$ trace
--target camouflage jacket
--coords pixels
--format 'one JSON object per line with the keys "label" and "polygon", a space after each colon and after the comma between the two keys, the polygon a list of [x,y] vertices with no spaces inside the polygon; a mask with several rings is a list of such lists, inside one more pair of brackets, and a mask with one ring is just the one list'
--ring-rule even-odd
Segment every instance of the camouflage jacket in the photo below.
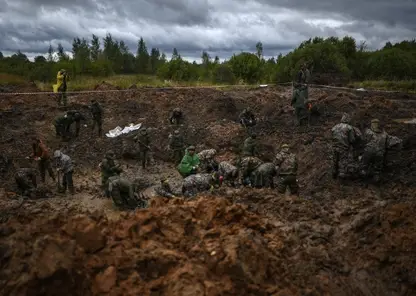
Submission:
{"label": "camouflage jacket", "polygon": [[202,151],[197,154],[201,162],[202,161],[203,161],[214,158],[217,152],[215,149],[207,149]]}
{"label": "camouflage jacket", "polygon": [[57,168],[61,169],[63,173],[67,173],[73,171],[73,167],[71,158],[68,155],[61,153],[61,157],[57,159],[57,160],[56,164]]}
{"label": "camouflage jacket", "polygon": [[139,132],[138,136],[136,137],[137,143],[138,141],[140,151],[146,151],[150,150],[150,137],[148,133],[144,134],[143,134]]}
{"label": "camouflage jacket", "polygon": [[340,123],[336,125],[331,129],[332,135],[332,141],[334,149],[349,150],[350,146],[354,144],[356,140],[356,135],[354,127],[346,123]]}
{"label": "camouflage jacket", "polygon": [[255,157],[245,157],[241,160],[240,167],[240,171],[242,175],[243,176],[247,176],[258,167],[263,163],[259,158]]}
{"label": "camouflage jacket", "polygon": [[218,171],[220,175],[226,178],[229,177],[236,176],[238,172],[238,169],[230,163],[226,161],[223,161],[219,163],[219,167]]}
{"label": "camouflage jacket", "polygon": [[183,193],[186,195],[194,195],[200,192],[206,191],[212,189],[215,184],[215,181],[212,174],[202,173],[203,174],[198,174],[187,176],[189,177],[184,178],[182,185]]}
{"label": "camouflage jacket", "polygon": [[181,150],[185,148],[185,146],[184,139],[182,135],[174,135],[170,137],[169,141],[169,145],[170,149],[175,150]]}
{"label": "camouflage jacket", "polygon": [[256,156],[258,155],[257,146],[256,140],[251,137],[249,137],[244,141],[243,150],[243,155],[246,156]]}
{"label": "camouflage jacket", "polygon": [[386,152],[386,150],[396,145],[399,145],[403,142],[400,138],[388,135],[385,131],[376,132],[370,129],[367,129],[364,134],[365,147],[365,151],[368,152],[373,153],[377,155],[384,155]]}
{"label": "camouflage jacket", "polygon": [[267,163],[263,163],[259,166],[257,168],[254,172],[260,174],[264,176],[275,176],[277,171],[276,170],[276,166],[275,164],[270,162],[265,162]]}
{"label": "camouflage jacket", "polygon": [[101,163],[101,172],[103,176],[107,176],[108,177],[117,175],[122,172],[120,165],[116,163],[113,159],[105,158]]}
{"label": "camouflage jacket", "polygon": [[298,72],[298,76],[297,81],[298,83],[302,83],[306,84],[309,83],[310,79],[310,73],[309,69],[306,69],[304,72],[302,69]]}
{"label": "camouflage jacket", "polygon": [[279,168],[279,174],[282,175],[296,175],[298,166],[297,159],[296,155],[294,153],[286,152],[282,151],[277,154],[275,158],[275,165],[280,167]]}
{"label": "camouflage jacket", "polygon": [[78,122],[82,120],[86,120],[86,119],[79,111],[75,110],[70,110],[66,112],[66,114],[67,116],[72,118],[72,122]]}
{"label": "camouflage jacket", "polygon": [[101,106],[98,102],[94,102],[96,103],[91,104],[90,109],[90,111],[93,117],[96,118],[101,117],[103,113],[103,110]]}
{"label": "camouflage jacket", "polygon": [[306,108],[307,99],[306,96],[305,91],[305,87],[301,86],[302,87],[294,88],[293,91],[291,105],[295,108]]}

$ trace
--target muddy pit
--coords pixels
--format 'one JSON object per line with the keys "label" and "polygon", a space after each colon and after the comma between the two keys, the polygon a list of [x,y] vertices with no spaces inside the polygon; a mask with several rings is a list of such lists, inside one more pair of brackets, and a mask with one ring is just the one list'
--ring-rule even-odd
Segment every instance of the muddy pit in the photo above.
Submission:
{"label": "muddy pit", "polygon": [[[61,112],[53,98],[45,96],[0,96],[1,167],[0,230],[0,295],[280,295],[416,295],[416,234],[415,203],[416,125],[403,123],[402,118],[416,118],[416,100],[408,96],[341,92],[334,90],[311,89],[310,94],[319,117],[313,118],[311,127],[295,128],[292,111],[287,107],[290,101],[290,88],[218,91],[213,89],[137,90],[127,93],[114,93],[70,96],[70,108],[80,108],[89,116],[85,107],[93,96],[105,107],[104,131],[138,121],[151,129],[154,165],[143,172],[135,160],[122,159],[132,142],[128,137],[113,139],[96,137],[89,128],[82,128],[79,139],[64,143],[55,137],[51,120]],[[143,179],[150,185],[155,185],[163,174],[179,184],[180,178],[166,153],[168,134],[174,130],[167,123],[168,112],[176,106],[185,110],[186,122],[181,128],[188,144],[196,145],[197,149],[214,148],[220,151],[220,159],[231,159],[237,156],[246,134],[236,122],[239,111],[248,105],[261,117],[256,129],[264,161],[272,159],[277,147],[284,142],[296,148],[299,159],[300,197],[279,194],[269,189],[232,189],[224,187],[210,195],[201,196],[195,200],[152,198],[149,209],[126,212],[115,211],[109,200],[100,197],[100,176],[98,165],[108,149],[114,149],[123,165],[125,177]],[[403,150],[390,152],[381,187],[375,187],[356,180],[341,184],[331,179],[329,129],[338,122],[343,111],[352,112],[355,125],[365,128],[372,117],[380,117],[387,132],[404,138]],[[73,196],[57,195],[55,185],[50,179],[45,185],[50,197],[33,200],[24,200],[14,194],[13,173],[16,167],[36,166],[24,158],[31,154],[30,137],[35,134],[40,135],[51,150],[62,149],[77,163],[74,178],[77,193]]]}

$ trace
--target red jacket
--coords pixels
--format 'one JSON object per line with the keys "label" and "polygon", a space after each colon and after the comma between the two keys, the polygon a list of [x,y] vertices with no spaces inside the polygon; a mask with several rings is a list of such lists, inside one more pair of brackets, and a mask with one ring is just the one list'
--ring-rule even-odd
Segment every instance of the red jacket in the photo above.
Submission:
{"label": "red jacket", "polygon": [[43,143],[41,140],[39,143],[34,143],[33,146],[33,152],[35,157],[39,157],[42,159],[49,159],[50,157],[48,149]]}

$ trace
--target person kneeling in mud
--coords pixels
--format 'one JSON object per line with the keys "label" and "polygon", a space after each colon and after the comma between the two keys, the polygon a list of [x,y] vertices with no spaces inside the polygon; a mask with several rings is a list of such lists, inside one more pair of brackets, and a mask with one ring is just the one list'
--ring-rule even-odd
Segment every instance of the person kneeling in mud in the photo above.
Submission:
{"label": "person kneeling in mud", "polygon": [[205,173],[201,174],[191,175],[187,177],[183,180],[182,188],[182,192],[185,197],[194,197],[197,193],[207,191],[212,191],[216,188],[220,187],[223,181],[223,177],[216,172],[212,173],[214,174],[209,174]]}
{"label": "person kneeling in mud", "polygon": [[111,197],[114,204],[119,210],[142,208],[147,208],[147,201],[138,198],[134,191],[134,187],[132,183],[128,180],[117,175],[108,178],[107,185],[107,189],[106,191],[107,197]]}
{"label": "person kneeling in mud", "polygon": [[18,188],[23,196],[30,196],[33,191],[37,188],[36,173],[37,173],[36,169],[30,168],[20,168],[22,169],[18,169],[15,175],[15,181],[18,187]]}
{"label": "person kneeling in mud", "polygon": [[190,146],[185,150],[185,155],[182,159],[180,163],[177,167],[178,172],[180,173],[182,177],[186,178],[188,176],[198,173],[200,170],[200,160],[197,154],[195,154],[195,146]]}
{"label": "person kneeling in mud", "polygon": [[297,174],[298,164],[296,154],[290,152],[290,148],[288,144],[283,144],[280,152],[276,156],[274,164],[279,167],[279,175],[278,188],[278,192],[284,194],[288,186],[290,190],[290,193],[298,195],[299,187],[297,181]]}
{"label": "person kneeling in mud", "polygon": [[252,173],[250,177],[252,187],[259,188],[269,188],[274,189],[274,183],[273,179],[277,174],[277,170],[275,164],[270,162],[265,162],[267,163],[263,163],[256,168]]}
{"label": "person kneeling in mud", "polygon": [[236,186],[236,182],[238,178],[239,173],[237,167],[226,161],[223,161],[219,163],[218,167],[218,171],[219,175],[223,177],[224,182],[228,183],[230,186],[234,187]]}
{"label": "person kneeling in mud", "polygon": [[211,173],[215,171],[218,171],[218,164],[216,160],[215,159],[217,152],[215,149],[207,149],[198,153],[197,155],[200,161],[200,165],[199,165],[201,174],[202,173]]}

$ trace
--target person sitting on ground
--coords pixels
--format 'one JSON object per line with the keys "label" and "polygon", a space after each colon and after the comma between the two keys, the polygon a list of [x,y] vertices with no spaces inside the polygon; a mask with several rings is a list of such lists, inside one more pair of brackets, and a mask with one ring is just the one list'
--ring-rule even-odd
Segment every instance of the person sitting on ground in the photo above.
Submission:
{"label": "person sitting on ground", "polygon": [[32,168],[21,168],[16,171],[15,177],[15,181],[17,185],[23,196],[30,196],[31,192],[35,189],[37,188],[37,183],[36,176],[37,172],[36,169]]}
{"label": "person sitting on ground", "polygon": [[190,175],[196,174],[199,170],[200,162],[199,156],[195,154],[195,146],[189,146],[186,150],[185,156],[182,158],[181,162],[178,166],[177,168],[179,172],[184,178]]}
{"label": "person sitting on ground", "polygon": [[170,123],[176,125],[178,125],[183,124],[184,118],[184,116],[182,110],[179,108],[175,108],[171,113],[169,120]]}
{"label": "person sitting on ground", "polygon": [[248,107],[244,109],[239,116],[240,120],[240,124],[244,127],[250,127],[256,125],[256,119],[254,113],[252,112],[250,107]]}

